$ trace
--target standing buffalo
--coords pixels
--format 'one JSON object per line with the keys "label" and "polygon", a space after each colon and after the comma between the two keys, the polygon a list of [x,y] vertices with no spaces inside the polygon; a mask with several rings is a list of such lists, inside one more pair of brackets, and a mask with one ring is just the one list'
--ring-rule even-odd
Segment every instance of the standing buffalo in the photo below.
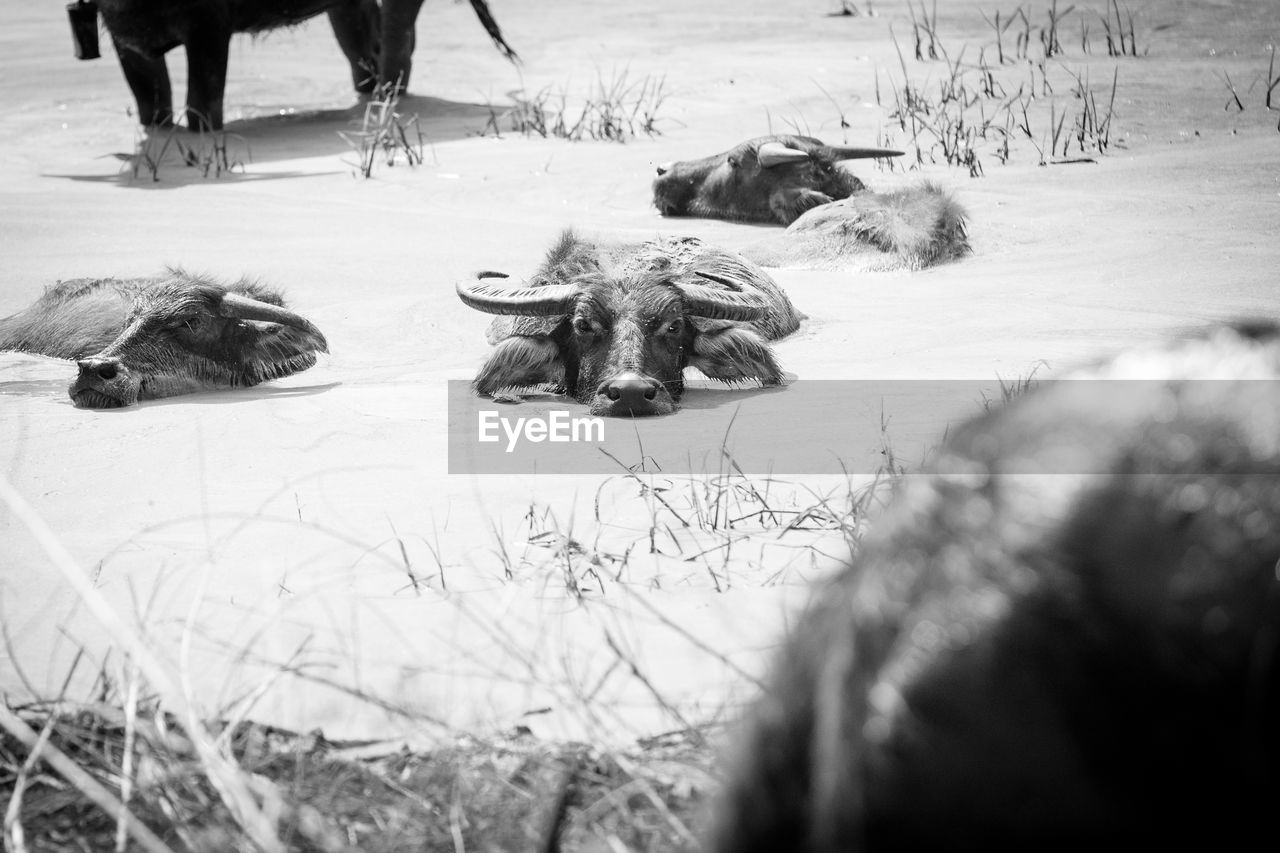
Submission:
{"label": "standing buffalo", "polygon": [[865,184],[839,164],[845,160],[898,156],[903,152],[884,149],[829,146],[812,137],[778,135],[751,139],[726,152],[697,160],[659,165],[653,185],[654,203],[664,216],[694,216],[789,225],[806,210],[865,190]]}
{"label": "standing buffalo", "polygon": [[[235,33],[258,33],[299,23],[326,12],[351,70],[356,91],[369,94],[381,83],[389,83],[401,90],[408,85],[415,37],[415,24],[423,0],[356,0],[99,0],[101,13],[115,45],[128,84],[136,100],[140,122],[145,126],[168,125],[173,122],[172,94],[164,53],[181,44],[186,48],[188,63],[187,117],[189,127],[217,130],[223,126],[223,99],[231,36]],[[484,0],[471,0],[471,5],[492,39],[509,59],[516,55],[505,41]]]}
{"label": "standing buffalo", "polygon": [[750,140],[727,152],[698,160],[661,165],[653,184],[654,204],[663,215],[707,217],[758,222],[779,222],[789,227],[784,233],[742,249],[743,255],[762,266],[839,269],[917,269],[969,253],[965,210],[940,188],[930,183],[880,194],[871,192],[856,176],[842,168],[841,161],[861,158],[898,156],[902,152],[880,149],[827,146],[812,137],[770,136]]}
{"label": "standing buffalo", "polygon": [[683,392],[683,368],[694,366],[711,378],[727,382],[756,380],[764,384],[781,384],[784,376],[767,342],[796,331],[800,318],[786,295],[765,272],[737,255],[709,247],[694,239],[668,239],[640,244],[606,245],[565,232],[528,284],[514,288],[493,283],[502,273],[480,272],[475,283],[459,283],[457,293],[469,307],[501,316],[490,325],[489,341],[496,346],[473,383],[477,393],[491,395],[504,389],[552,384],[588,406],[592,414],[624,417],[673,413]]}
{"label": "standing buffalo", "polygon": [[305,370],[315,364],[315,352],[328,352],[324,336],[312,323],[285,307],[279,293],[246,279],[227,285],[172,269],[161,277],[126,279],[78,279],[60,282],[24,311],[0,321],[0,350],[13,350],[77,360],[80,374],[68,391],[76,407],[109,408],[129,406],[138,401],[230,387],[249,386]]}
{"label": "standing buffalo", "polygon": [[926,476],[909,476],[861,546],[855,562],[821,592],[784,647],[730,774],[712,850],[722,853],[766,851],[1233,849],[1267,843],[1280,791],[1280,328],[1257,326],[1217,331],[1201,339],[1125,355],[1076,379],[1047,385],[964,427],[945,444]]}

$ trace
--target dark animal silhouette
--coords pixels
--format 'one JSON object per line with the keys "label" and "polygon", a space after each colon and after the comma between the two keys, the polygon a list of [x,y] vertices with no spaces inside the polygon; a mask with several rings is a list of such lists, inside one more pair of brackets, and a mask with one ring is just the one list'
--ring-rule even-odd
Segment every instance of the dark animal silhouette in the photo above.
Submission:
{"label": "dark animal silhouette", "polygon": [[249,386],[305,370],[315,364],[315,351],[328,352],[326,339],[314,325],[286,307],[279,293],[246,279],[228,285],[173,269],[164,276],[127,279],[75,279],[58,283],[26,310],[0,321],[0,350],[14,350],[78,361],[79,375],[68,390],[74,404],[86,408],[116,408],[145,400],[228,387]]}
{"label": "dark animal silhouette", "polygon": [[1158,348],[1125,353],[1107,364],[1035,390],[952,434],[925,475],[908,477],[863,542],[853,564],[820,590],[788,639],[736,752],[711,845],[716,853],[771,851],[1229,849],[1266,842],[1280,795],[1280,578],[1280,331],[1257,323]]}
{"label": "dark animal silhouette", "polygon": [[[402,89],[409,84],[415,36],[415,25],[423,0],[340,0],[99,0],[102,17],[115,45],[128,84],[137,104],[139,121],[145,126],[165,126],[173,123],[172,90],[163,54],[179,45],[185,46],[188,63],[187,119],[189,127],[215,130],[223,127],[223,101],[230,41],[233,33],[258,33],[299,23],[323,13],[327,14],[340,46],[351,67],[353,83],[358,92],[371,93],[382,83]],[[495,44],[512,60],[516,55],[506,42],[484,0],[471,0],[472,6]]]}
{"label": "dark animal silhouette", "polygon": [[509,388],[552,386],[588,405],[592,414],[631,416],[666,414],[675,411],[684,388],[683,368],[693,365],[709,377],[727,382],[755,381],[778,385],[785,378],[767,342],[795,331],[801,319],[784,293],[762,269],[731,253],[709,247],[694,239],[669,239],[640,244],[604,244],[566,231],[528,283],[515,288],[494,283],[503,273],[478,273],[476,282],[458,284],[459,297],[476,310],[500,315],[489,328],[489,341],[496,346],[473,383],[478,394],[491,395]]}

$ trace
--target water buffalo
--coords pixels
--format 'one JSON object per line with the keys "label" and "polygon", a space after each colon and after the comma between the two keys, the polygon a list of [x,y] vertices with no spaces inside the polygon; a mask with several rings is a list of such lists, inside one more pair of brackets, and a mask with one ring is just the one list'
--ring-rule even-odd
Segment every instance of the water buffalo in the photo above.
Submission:
{"label": "water buffalo", "polygon": [[743,255],[761,266],[853,270],[920,268],[969,253],[965,210],[947,193],[931,182],[882,194],[870,192],[861,180],[840,166],[843,160],[901,155],[893,150],[827,146],[812,137],[770,136],[748,140],[730,151],[699,160],[660,165],[653,186],[654,204],[664,216],[684,215],[786,224],[786,232],[742,248]]}
{"label": "water buffalo", "polygon": [[[137,103],[139,120],[145,126],[167,126],[173,122],[172,95],[164,54],[178,45],[185,46],[188,62],[187,118],[189,127],[217,130],[223,126],[223,100],[230,42],[233,33],[258,33],[299,23],[326,12],[340,46],[350,65],[356,91],[370,93],[381,83],[390,83],[401,89],[408,85],[420,0],[355,0],[98,0],[102,16],[112,38],[128,84]],[[484,0],[471,0],[471,5],[495,44],[512,60],[515,54],[503,37]]]}
{"label": "water buffalo", "polygon": [[315,352],[328,352],[325,338],[311,322],[285,307],[280,294],[262,285],[243,279],[230,285],[172,269],[160,277],[124,279],[76,279],[57,283],[26,310],[0,321],[0,349],[78,360],[79,375],[68,390],[74,405],[85,408],[112,408],[132,405],[138,401],[229,387],[249,386],[305,370],[315,364]]}
{"label": "water buffalo", "polygon": [[729,151],[701,159],[660,165],[653,183],[654,204],[664,216],[693,216],[789,225],[806,210],[866,190],[864,183],[840,166],[841,161],[878,157],[900,156],[902,152],[884,149],[829,146],[811,137],[778,135],[747,140]]}
{"label": "water buffalo", "polygon": [[740,257],[689,238],[617,245],[588,240],[567,230],[528,283],[515,288],[494,283],[505,274],[485,272],[456,288],[464,303],[483,312],[500,315],[490,326],[489,341],[496,346],[474,381],[475,392],[489,396],[504,389],[551,385],[589,406],[592,415],[633,416],[667,414],[675,411],[684,389],[683,368],[694,366],[708,377],[730,383],[755,380],[763,384],[780,384],[784,377],[768,343],[798,329],[800,318],[787,296],[764,271]]}
{"label": "water buffalo", "polygon": [[1122,356],[1077,378],[1044,386],[953,433],[924,476],[908,476],[861,546],[853,564],[822,589],[787,641],[736,754],[711,851],[775,851],[1190,849],[1232,849],[1242,840],[1270,837],[1280,773],[1280,328],[1259,323]]}

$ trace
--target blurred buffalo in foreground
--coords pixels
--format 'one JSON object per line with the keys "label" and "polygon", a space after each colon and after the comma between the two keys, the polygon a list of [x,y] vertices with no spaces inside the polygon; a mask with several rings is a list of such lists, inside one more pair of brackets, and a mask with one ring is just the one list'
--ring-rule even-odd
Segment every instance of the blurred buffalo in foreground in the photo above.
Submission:
{"label": "blurred buffalo in foreground", "polygon": [[969,253],[965,210],[940,188],[930,183],[881,194],[874,193],[842,165],[843,161],[862,158],[899,156],[901,152],[884,149],[828,146],[816,139],[799,136],[768,136],[749,140],[728,151],[704,159],[659,165],[653,185],[654,205],[665,216],[693,216],[788,225],[787,232],[744,249],[742,254],[761,265],[775,267],[880,269],[895,268],[916,269]]}
{"label": "blurred buffalo in foreground", "polygon": [[473,383],[477,393],[490,396],[505,389],[552,386],[589,406],[591,414],[626,416],[660,415],[674,412],[684,389],[683,368],[694,366],[710,378],[732,383],[754,380],[766,385],[783,383],[784,377],[768,343],[798,329],[800,318],[787,296],[763,270],[731,253],[712,248],[695,239],[668,239],[639,244],[606,244],[566,232],[529,281],[516,287],[495,283],[503,273],[479,272],[476,282],[460,283],[456,290],[466,305],[500,317],[491,324],[488,337],[495,348]]}
{"label": "blurred buffalo in foreground", "polygon": [[[188,70],[187,115],[188,127],[217,130],[223,126],[223,102],[230,41],[234,33],[259,33],[300,23],[323,13],[327,14],[339,44],[350,65],[355,90],[370,94],[382,83],[402,89],[408,86],[415,38],[415,25],[423,0],[313,0],[98,0],[103,19],[112,37],[127,82],[137,103],[139,120],[145,126],[164,126],[173,123],[172,92],[164,54],[179,45],[186,47]],[[516,58],[483,0],[471,0],[472,6],[492,40],[508,58]]]}
{"label": "blurred buffalo in foreground", "polygon": [[1280,329],[1258,324],[1122,356],[1091,371],[1041,387],[952,434],[924,475],[908,476],[843,573],[821,590],[785,645],[730,771],[712,851],[772,851],[1220,849],[1272,835],[1280,776]]}
{"label": "blurred buffalo in foreground", "polygon": [[315,364],[316,352],[328,352],[324,336],[312,323],[286,307],[279,293],[246,279],[227,285],[172,269],[164,276],[132,279],[75,279],[58,283],[26,310],[0,321],[0,349],[78,360],[79,375],[68,391],[75,406],[86,408],[117,408],[140,401],[222,388],[250,386],[305,370]]}

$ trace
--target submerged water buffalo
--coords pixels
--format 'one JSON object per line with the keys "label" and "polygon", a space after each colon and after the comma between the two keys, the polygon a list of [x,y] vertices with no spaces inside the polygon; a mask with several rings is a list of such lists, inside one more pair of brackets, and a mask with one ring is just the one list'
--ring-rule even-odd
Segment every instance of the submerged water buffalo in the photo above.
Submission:
{"label": "submerged water buffalo", "polygon": [[230,387],[249,386],[305,370],[315,364],[316,352],[328,352],[326,339],[312,323],[286,307],[279,293],[247,279],[228,285],[177,270],[158,277],[126,279],[75,279],[58,283],[26,310],[0,321],[0,349],[78,360],[79,376],[68,389],[73,403],[82,408],[111,408],[129,406],[138,401]]}
{"label": "submerged water buffalo", "polygon": [[1072,381],[1049,384],[966,426],[948,440],[925,476],[908,477],[862,544],[855,562],[820,592],[786,644],[736,755],[711,851],[961,850],[1230,849],[1243,840],[1271,837],[1280,772],[1280,329],[1260,325],[1219,331],[1193,341],[1129,353]]}
{"label": "submerged water buffalo", "polygon": [[901,152],[884,149],[828,146],[816,139],[798,136],[768,136],[749,140],[726,152],[702,159],[661,165],[653,185],[654,204],[663,215],[705,217],[758,222],[776,222],[789,226],[782,234],[744,248],[742,254],[762,266],[860,270],[904,268],[916,269],[969,253],[965,210],[947,193],[931,182],[882,194],[871,192],[862,181],[842,167],[841,161],[860,158],[899,156]]}
{"label": "submerged water buffalo", "polygon": [[[230,42],[233,33],[258,33],[299,23],[323,13],[327,14],[340,46],[349,63],[357,92],[372,93],[380,83],[390,83],[402,89],[408,85],[415,38],[415,25],[423,0],[345,0],[98,0],[102,16],[112,38],[128,84],[137,103],[139,120],[145,126],[170,125],[174,119],[171,86],[163,54],[181,44],[186,48],[188,67],[187,117],[190,128],[219,129],[223,126],[223,100]],[[483,0],[471,0],[471,5],[493,41],[508,58],[516,58]]]}
{"label": "submerged water buffalo", "polygon": [[509,388],[552,386],[588,405],[592,414],[624,416],[660,415],[675,411],[684,389],[683,370],[692,365],[710,378],[732,383],[752,380],[778,385],[785,379],[768,343],[798,329],[800,318],[787,296],[763,270],[734,254],[709,247],[695,239],[668,239],[639,244],[605,244],[565,232],[528,283],[515,287],[495,283],[504,273],[478,273],[476,281],[457,285],[458,296],[469,306],[499,316],[490,326],[489,341],[496,346],[474,381],[476,393],[491,395]]}
{"label": "submerged water buffalo", "polygon": [[763,266],[777,268],[834,269],[849,271],[920,269],[970,254],[966,212],[947,191],[927,181],[918,186],[902,188],[884,193],[865,191],[810,209],[794,221],[783,233],[757,241],[741,250],[744,256]]}
{"label": "submerged water buffalo", "polygon": [[903,153],[886,149],[829,146],[816,139],[802,136],[774,135],[749,140],[728,151],[698,160],[659,165],[653,185],[654,204],[664,216],[693,216],[757,222],[778,222],[787,226],[807,210],[867,189],[862,181],[839,165],[844,160],[899,156]]}

